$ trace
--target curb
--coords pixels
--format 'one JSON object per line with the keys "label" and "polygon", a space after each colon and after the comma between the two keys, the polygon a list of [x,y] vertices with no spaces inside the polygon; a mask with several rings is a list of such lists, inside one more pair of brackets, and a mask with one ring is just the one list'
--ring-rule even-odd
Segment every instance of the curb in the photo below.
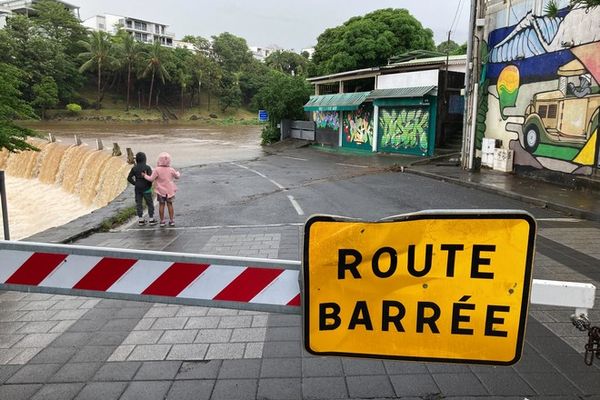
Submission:
{"label": "curb", "polygon": [[540,207],[568,214],[579,219],[584,219],[592,221],[600,221],[600,214],[593,212],[539,199],[534,197],[521,194],[516,192],[500,190],[494,187],[478,183],[470,182],[455,178],[415,169],[407,167],[404,171],[412,174],[430,178],[445,182],[453,183],[458,185],[483,191],[489,193],[495,194],[520,201]]}

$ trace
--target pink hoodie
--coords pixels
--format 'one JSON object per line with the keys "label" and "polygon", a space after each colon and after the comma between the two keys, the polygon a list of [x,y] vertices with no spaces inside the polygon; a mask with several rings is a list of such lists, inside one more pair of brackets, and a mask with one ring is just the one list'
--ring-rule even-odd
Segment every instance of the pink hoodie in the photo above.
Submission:
{"label": "pink hoodie", "polygon": [[177,188],[172,179],[179,179],[181,173],[170,166],[171,162],[171,157],[169,153],[164,152],[159,154],[157,165],[151,176],[144,175],[144,178],[151,182],[155,182],[155,190],[157,194],[171,198],[175,196]]}

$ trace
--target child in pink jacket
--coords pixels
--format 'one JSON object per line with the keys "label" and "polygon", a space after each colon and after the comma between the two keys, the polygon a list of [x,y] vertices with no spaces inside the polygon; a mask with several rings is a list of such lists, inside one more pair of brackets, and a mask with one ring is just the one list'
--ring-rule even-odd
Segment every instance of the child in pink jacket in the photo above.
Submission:
{"label": "child in pink jacket", "polygon": [[155,190],[159,204],[160,227],[164,227],[166,224],[164,213],[165,203],[167,206],[170,220],[169,222],[169,226],[175,226],[174,216],[173,202],[177,188],[173,180],[180,178],[180,172],[171,167],[171,157],[169,153],[164,152],[159,154],[157,165],[157,167],[153,170],[152,175],[143,174],[142,176],[147,180],[154,183]]}

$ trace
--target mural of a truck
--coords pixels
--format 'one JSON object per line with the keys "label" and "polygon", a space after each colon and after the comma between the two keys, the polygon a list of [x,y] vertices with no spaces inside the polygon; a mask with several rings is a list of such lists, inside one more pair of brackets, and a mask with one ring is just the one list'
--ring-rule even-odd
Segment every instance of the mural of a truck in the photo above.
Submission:
{"label": "mural of a truck", "polygon": [[565,147],[565,152],[578,152],[590,138],[598,126],[598,115],[600,111],[600,93],[592,94],[592,77],[581,63],[576,59],[558,68],[557,74],[559,78],[557,90],[537,93],[526,110],[523,126],[523,147],[533,155],[541,144]]}

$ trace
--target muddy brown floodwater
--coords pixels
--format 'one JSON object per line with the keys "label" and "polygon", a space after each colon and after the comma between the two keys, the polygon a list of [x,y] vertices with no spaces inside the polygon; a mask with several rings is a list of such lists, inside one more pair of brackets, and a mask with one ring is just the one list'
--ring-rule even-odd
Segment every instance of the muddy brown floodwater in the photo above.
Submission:
{"label": "muddy brown floodwater", "polygon": [[159,153],[163,151],[167,151],[172,154],[174,166],[178,168],[195,165],[242,160],[256,158],[263,154],[260,144],[260,126],[196,126],[187,124],[161,123],[128,124],[122,123],[114,124],[71,122],[57,122],[51,123],[28,125],[44,134],[53,133],[59,141],[68,144],[73,144],[73,135],[79,135],[83,142],[91,146],[96,146],[96,139],[101,139],[106,149],[111,149],[114,142],[118,143],[124,155],[127,147],[132,148],[133,152],[143,151],[147,155],[149,164],[153,165]]}
{"label": "muddy brown floodwater", "polygon": [[[27,126],[44,134],[53,133],[59,143],[67,145],[74,144],[74,135],[78,135],[86,147],[96,149],[96,139],[101,139],[107,152],[111,151],[113,143],[118,143],[125,156],[126,148],[131,148],[134,152],[145,151],[150,165],[155,165],[159,152],[166,151],[172,154],[174,167],[179,168],[196,165],[253,159],[263,154],[260,144],[260,126],[197,126],[181,124],[142,123],[144,124],[105,123],[57,122],[28,124]],[[49,185],[41,182],[37,179],[25,179],[8,175],[6,181],[11,239],[18,240],[52,227],[61,225],[95,210],[99,206],[83,203],[80,197],[67,192],[58,185]]]}

